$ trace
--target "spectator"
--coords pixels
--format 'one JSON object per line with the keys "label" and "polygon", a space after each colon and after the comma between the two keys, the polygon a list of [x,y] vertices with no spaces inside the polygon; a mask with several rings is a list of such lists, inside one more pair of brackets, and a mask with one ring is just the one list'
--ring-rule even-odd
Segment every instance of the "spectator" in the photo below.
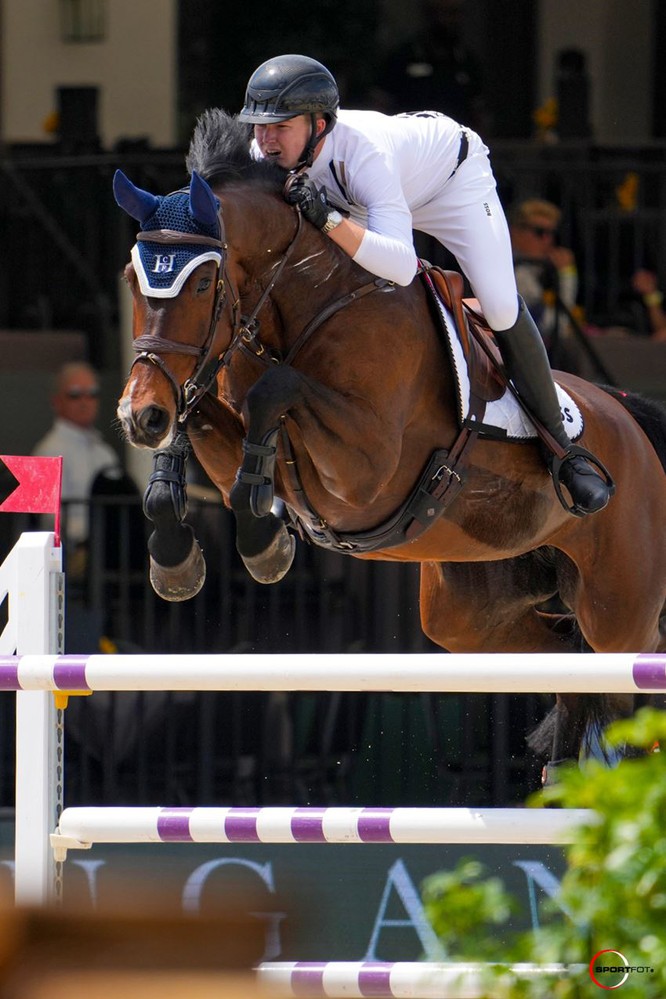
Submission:
{"label": "spectator", "polygon": [[75,500],[89,500],[94,482],[100,472],[107,471],[119,478],[123,475],[118,455],[104,440],[95,425],[98,417],[100,388],[97,373],[88,363],[77,361],[65,364],[56,374],[51,402],[55,418],[51,428],[32,450],[35,456],[63,456],[62,499],[67,504],[64,531],[68,546],[68,573],[81,574],[85,564],[85,554],[89,533],[89,503],[74,503]]}
{"label": "spectator", "polygon": [[488,116],[482,92],[482,76],[479,62],[464,40],[463,33],[464,0],[420,0],[421,26],[419,32],[390,52],[378,70],[376,87],[369,93],[374,108],[388,114],[425,109],[439,110],[458,121],[464,122],[483,134],[488,134]]}
{"label": "spectator", "polygon": [[539,199],[530,199],[521,202],[509,213],[510,229],[517,288],[539,328],[551,361],[555,366],[569,370],[575,370],[571,348],[571,325],[562,306],[570,311],[575,309],[578,289],[578,274],[573,250],[558,245],[556,241],[561,218],[561,210],[551,202]]}
{"label": "spectator", "polygon": [[647,315],[649,335],[654,342],[666,342],[666,312],[664,308],[664,295],[660,290],[657,275],[652,271],[645,269],[639,269],[633,275],[631,281],[634,292],[640,296]]}

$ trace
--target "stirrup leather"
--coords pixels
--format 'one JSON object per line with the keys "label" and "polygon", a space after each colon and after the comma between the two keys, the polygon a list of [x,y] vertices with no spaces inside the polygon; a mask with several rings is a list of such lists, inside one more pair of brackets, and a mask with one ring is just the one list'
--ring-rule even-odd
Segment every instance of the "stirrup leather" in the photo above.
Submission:
{"label": "stirrup leather", "polygon": [[570,506],[563,493],[560,478],[562,468],[571,458],[581,457],[597,468],[604,478],[610,497],[614,494],[616,489],[614,481],[608,470],[598,458],[585,448],[576,444],[571,444],[560,458],[551,451],[549,464],[555,491],[558,499],[565,510],[575,516],[582,517],[587,514],[573,502]]}

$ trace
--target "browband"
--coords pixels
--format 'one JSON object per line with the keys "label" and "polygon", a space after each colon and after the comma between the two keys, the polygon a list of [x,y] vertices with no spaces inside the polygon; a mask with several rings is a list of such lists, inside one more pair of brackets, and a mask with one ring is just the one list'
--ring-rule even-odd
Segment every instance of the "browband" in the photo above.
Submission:
{"label": "browband", "polygon": [[181,244],[208,245],[220,248],[224,247],[224,242],[220,239],[192,233],[184,233],[179,231],[167,229],[160,229],[156,230],[140,231],[136,236],[137,241],[144,241],[165,244]]}

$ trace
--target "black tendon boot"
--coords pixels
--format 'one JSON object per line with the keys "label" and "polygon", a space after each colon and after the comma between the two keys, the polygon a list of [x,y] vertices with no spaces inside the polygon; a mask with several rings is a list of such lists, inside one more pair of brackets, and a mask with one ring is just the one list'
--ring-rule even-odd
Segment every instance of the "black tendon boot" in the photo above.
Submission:
{"label": "black tendon boot", "polygon": [[[565,453],[561,459],[548,450],[546,458],[560,502],[573,514],[581,516],[603,510],[614,491],[612,479],[598,459],[584,449],[572,444],[565,431],[561,417],[560,406],[543,340],[523,300],[519,296],[519,313],[514,326],[506,330],[494,332],[508,375],[525,405],[545,427]],[[572,505],[568,506],[559,488],[562,483],[571,497]],[[605,473],[603,479],[597,469]]]}

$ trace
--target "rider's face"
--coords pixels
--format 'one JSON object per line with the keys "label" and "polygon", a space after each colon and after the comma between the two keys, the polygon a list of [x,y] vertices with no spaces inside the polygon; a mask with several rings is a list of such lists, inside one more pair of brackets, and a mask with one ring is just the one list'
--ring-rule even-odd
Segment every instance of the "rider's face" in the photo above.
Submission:
{"label": "rider's face", "polygon": [[[286,169],[293,169],[297,164],[310,137],[311,121],[309,115],[300,115],[285,121],[264,125],[255,125],[254,134],[263,157],[274,158],[279,165]],[[317,132],[321,132],[325,126],[325,120],[317,119]]]}

